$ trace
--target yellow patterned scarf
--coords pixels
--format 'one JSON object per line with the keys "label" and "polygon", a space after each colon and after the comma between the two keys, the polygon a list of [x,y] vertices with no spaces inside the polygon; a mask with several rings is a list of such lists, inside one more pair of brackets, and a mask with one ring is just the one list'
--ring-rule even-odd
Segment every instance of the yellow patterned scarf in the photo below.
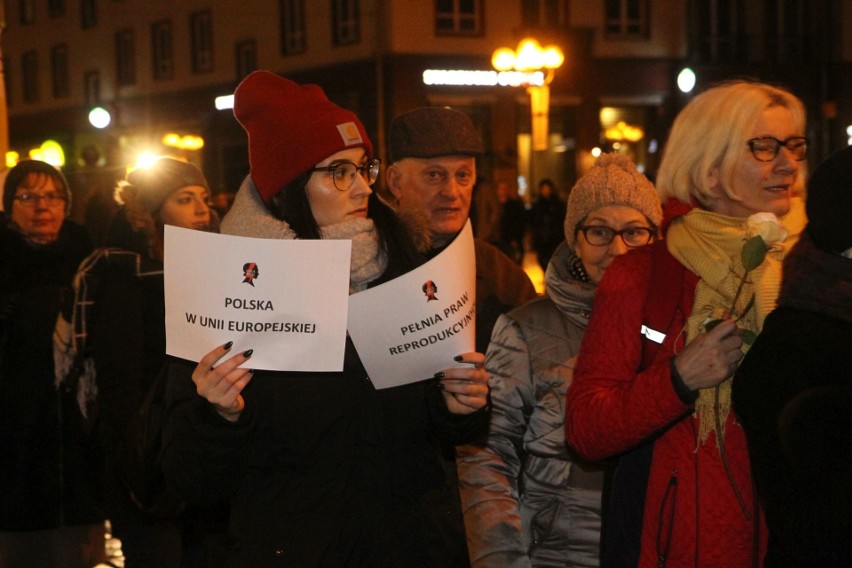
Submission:
{"label": "yellow patterned scarf", "polygon": [[[667,248],[684,266],[700,277],[695,293],[693,309],[686,326],[686,343],[690,342],[704,331],[704,322],[724,317],[725,312],[735,318],[742,315],[753,296],[754,304],[738,322],[740,328],[759,333],[765,318],[775,307],[781,281],[783,258],[796,242],[805,224],[804,206],[801,198],[794,198],[790,212],[780,220],[788,232],[786,240],[770,249],[762,263],[747,274],[743,288],[737,298],[737,292],[745,272],[741,258],[742,247],[749,236],[745,218],[734,218],[699,209],[694,209],[671,224],[666,236]],[[724,435],[724,425],[730,411],[732,379],[728,378],[716,388],[701,389],[694,409],[699,421],[699,440],[703,443],[716,428],[716,406],[722,430],[719,434]],[[743,352],[750,346],[743,344]],[[731,308],[736,296],[736,305]]]}

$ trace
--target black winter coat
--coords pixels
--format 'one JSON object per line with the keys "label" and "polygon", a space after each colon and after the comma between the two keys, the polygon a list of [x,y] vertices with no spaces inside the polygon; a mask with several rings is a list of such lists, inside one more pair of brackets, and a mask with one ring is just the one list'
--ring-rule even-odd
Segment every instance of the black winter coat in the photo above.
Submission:
{"label": "black winter coat", "polygon": [[220,417],[206,401],[195,394],[191,376],[194,363],[174,363],[169,372],[169,396],[172,401],[167,424],[164,458],[167,477],[191,499],[205,505],[227,498],[232,504],[232,532],[238,543],[234,556],[237,566],[292,566],[447,567],[457,545],[443,537],[446,527],[434,521],[429,510],[439,501],[450,502],[451,495],[433,443],[435,437],[445,442],[462,443],[485,433],[488,415],[484,410],[470,416],[451,416],[434,381],[375,391],[352,346],[348,342],[343,373],[294,373],[258,372],[244,392],[246,410],[235,425]]}
{"label": "black winter coat", "polygon": [[3,463],[0,472],[0,530],[42,530],[103,520],[96,505],[94,452],[75,401],[76,392],[55,388],[52,337],[63,296],[67,291],[79,263],[92,249],[84,229],[66,220],[55,243],[48,245],[31,245],[12,229],[0,226],[0,393],[0,453]]}
{"label": "black winter coat", "polygon": [[737,415],[745,430],[757,489],[765,512],[769,535],[764,567],[847,567],[852,565],[852,398],[852,260],[817,250],[805,234],[784,261],[784,278],[777,308],[766,318],[762,331],[744,359],[734,378],[732,398]]}

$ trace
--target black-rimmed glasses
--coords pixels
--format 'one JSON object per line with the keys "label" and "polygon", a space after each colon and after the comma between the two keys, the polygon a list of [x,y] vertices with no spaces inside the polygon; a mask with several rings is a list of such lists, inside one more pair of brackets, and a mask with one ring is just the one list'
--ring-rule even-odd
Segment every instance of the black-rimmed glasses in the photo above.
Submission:
{"label": "black-rimmed glasses", "polygon": [[327,166],[317,167],[311,169],[312,172],[321,171],[330,172],[335,188],[340,191],[346,191],[350,189],[356,178],[359,173],[368,185],[372,185],[377,179],[379,174],[381,161],[378,159],[374,159],[359,167],[353,162],[346,160],[339,161]]}
{"label": "black-rimmed glasses", "polygon": [[808,142],[807,138],[803,137],[790,137],[783,141],[770,136],[765,136],[748,140],[747,144],[754,158],[762,162],[770,162],[776,158],[782,146],[786,148],[793,156],[794,160],[799,161],[803,161],[806,157]]}
{"label": "black-rimmed glasses", "polygon": [[589,244],[593,246],[607,246],[611,244],[616,235],[620,236],[626,246],[631,248],[638,247],[648,244],[656,232],[654,229],[645,227],[630,227],[620,230],[615,230],[605,226],[593,225],[579,227],[577,231],[582,233]]}

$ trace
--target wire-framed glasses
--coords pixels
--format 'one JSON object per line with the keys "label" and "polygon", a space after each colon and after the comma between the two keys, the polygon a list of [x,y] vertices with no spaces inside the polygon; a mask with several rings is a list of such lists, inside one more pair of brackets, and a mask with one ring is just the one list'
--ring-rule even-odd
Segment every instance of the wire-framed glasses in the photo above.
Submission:
{"label": "wire-framed glasses", "polygon": [[356,179],[356,175],[360,174],[367,184],[371,185],[377,180],[380,169],[381,160],[374,159],[359,167],[353,162],[346,160],[338,161],[328,166],[316,167],[311,169],[312,172],[321,171],[330,172],[333,183],[336,189],[340,191],[346,191],[350,189]]}
{"label": "wire-framed glasses", "polygon": [[755,159],[762,162],[770,162],[776,158],[782,146],[786,148],[793,156],[794,160],[801,161],[805,159],[807,150],[808,142],[807,138],[803,137],[790,137],[783,141],[770,136],[763,136],[765,137],[754,138],[747,141],[748,146]]}
{"label": "wire-framed glasses", "polygon": [[35,208],[39,200],[44,200],[46,207],[54,207],[66,203],[67,197],[61,193],[51,192],[43,194],[31,191],[25,191],[15,195],[13,199],[18,201],[22,207],[31,208]]}
{"label": "wire-framed glasses", "polygon": [[581,227],[577,230],[582,233],[589,244],[593,246],[607,246],[611,244],[616,235],[620,236],[627,247],[639,247],[649,243],[656,231],[654,229],[646,227],[630,227],[620,230],[615,230],[605,226],[595,225],[591,225]]}

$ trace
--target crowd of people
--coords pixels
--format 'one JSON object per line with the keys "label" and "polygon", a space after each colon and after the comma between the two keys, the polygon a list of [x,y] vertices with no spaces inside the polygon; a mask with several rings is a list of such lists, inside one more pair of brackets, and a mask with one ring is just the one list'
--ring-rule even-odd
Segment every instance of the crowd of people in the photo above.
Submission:
{"label": "crowd of people", "polygon": [[565,238],[562,227],[566,211],[566,203],[553,180],[545,178],[538,183],[536,196],[530,204],[520,196],[516,186],[502,179],[494,184],[480,181],[474,191],[474,209],[471,214],[472,220],[477,237],[494,245],[517,264],[522,265],[527,252],[532,250],[542,271],[546,271],[552,254]]}
{"label": "crowd of people", "polygon": [[[689,101],[672,125],[653,184],[625,154],[604,153],[576,182],[565,205],[551,180],[542,180],[532,212],[534,249],[545,272],[546,294],[538,296],[515,256],[523,236],[497,242],[475,237],[475,335],[471,352],[447,353],[446,367],[429,379],[377,390],[354,343],[347,335],[341,372],[251,369],[254,349],[215,344],[195,362],[166,356],[164,269],[166,226],[246,237],[291,240],[350,240],[349,296],[399,278],[443,254],[471,220],[478,159],[487,151],[470,116],[451,108],[426,106],[395,116],[388,128],[389,165],[384,169],[359,117],[329,100],[318,85],[301,85],[271,72],[257,70],[235,90],[234,115],[247,134],[250,171],[232,201],[216,209],[204,173],[188,162],[167,156],[127,174],[115,189],[116,205],[101,247],[68,218],[73,190],[59,169],[37,160],[22,161],[5,176],[0,217],[0,453],[0,567],[89,567],[108,562],[105,526],[120,540],[126,568],[240,566],[473,568],[504,567],[852,566],[852,472],[850,459],[852,383],[852,148],[833,154],[808,177],[805,109],[798,97],[781,87],[742,79],[713,86]],[[373,189],[382,177],[387,196]]]}

